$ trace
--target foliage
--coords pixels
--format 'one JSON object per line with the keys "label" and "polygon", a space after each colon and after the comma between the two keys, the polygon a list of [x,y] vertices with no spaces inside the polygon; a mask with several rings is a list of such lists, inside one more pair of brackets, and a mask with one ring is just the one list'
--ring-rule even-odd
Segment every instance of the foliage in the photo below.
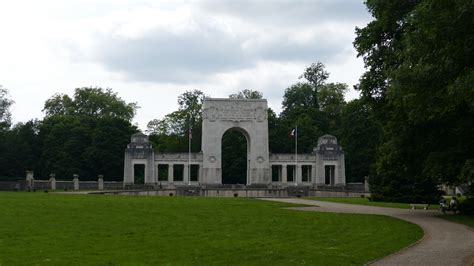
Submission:
{"label": "foliage", "polygon": [[[374,215],[324,213],[294,211],[282,208],[289,205],[244,198],[176,197],[124,197],[64,195],[49,193],[0,193],[0,202],[2,246],[0,250],[0,264],[5,265],[50,263],[55,265],[62,264],[148,264],[249,265],[309,264],[314,265],[361,265],[394,252],[420,239],[423,234],[422,229],[413,224],[389,217]],[[24,246],[29,246],[26,253]]]}
{"label": "foliage", "polygon": [[341,136],[340,131],[342,111],[346,103],[344,100],[344,94],[347,90],[347,85],[340,83],[325,83],[330,74],[324,69],[323,63],[317,62],[308,67],[300,78],[305,78],[307,82],[299,82],[286,89],[283,97],[282,108],[283,109],[278,122],[273,126],[279,133],[270,136],[270,148],[272,152],[295,152],[294,141],[286,141],[283,143],[278,143],[276,138],[289,140],[288,135],[292,128],[298,127],[298,140],[299,152],[303,152],[310,153],[317,144],[317,138],[325,134],[331,134],[337,137]]}
{"label": "foliage", "polygon": [[391,2],[374,0],[367,2],[367,7],[375,19],[364,28],[356,30],[357,37],[354,43],[368,70],[361,78],[360,89],[364,100],[370,103],[382,128],[381,144],[378,150],[376,174],[372,177],[371,190],[376,196],[389,200],[435,200],[439,195],[437,188],[438,183],[459,184],[462,169],[472,157],[474,128],[474,115],[473,111],[474,93],[471,82],[474,77],[472,39],[474,28],[472,19],[474,8],[472,1],[449,2],[445,1],[405,1]]}
{"label": "foliage", "polygon": [[38,135],[41,122],[37,120],[32,120],[25,123],[17,123],[11,130],[0,133],[0,176],[20,177],[24,177],[27,170],[38,170],[40,166],[38,163],[40,157],[42,145]]}
{"label": "foliage", "polygon": [[103,174],[107,180],[121,181],[123,177],[123,151],[130,140],[130,136],[137,131],[130,123],[136,108],[136,104],[127,104],[109,89],[105,90],[98,88],[82,88],[76,90],[74,98],[64,95],[55,95],[46,101],[45,108],[46,116],[43,121],[33,120],[26,123],[19,123],[10,130],[0,134],[0,176],[24,176],[26,170],[34,170],[36,179],[47,179],[50,173],[55,173],[58,179],[71,179],[73,174],[79,174],[81,180],[96,180],[98,174]]}
{"label": "foliage", "polygon": [[0,131],[4,130],[9,128],[11,124],[11,116],[10,107],[14,102],[14,101],[8,98],[8,90],[4,88],[4,87],[0,85]]}
{"label": "foliage", "polygon": [[96,118],[119,118],[130,122],[133,117],[138,106],[134,103],[127,103],[123,100],[115,93],[110,89],[95,88],[89,87],[85,87],[83,88],[77,88],[72,99],[68,95],[60,94],[55,95],[46,101],[43,111],[44,111],[47,117],[58,115],[71,115],[88,116]]}
{"label": "foliage", "polygon": [[191,131],[192,135],[191,144],[192,145],[191,150],[194,152],[199,152],[201,147],[202,107],[202,102],[206,95],[201,91],[196,90],[192,91],[187,91],[178,97],[178,110],[166,115],[162,120],[154,119],[148,123],[146,133],[150,135],[150,140],[154,145],[155,149],[160,152],[181,152],[188,151],[188,143],[189,132]]}
{"label": "foliage", "polygon": [[461,214],[468,215],[474,215],[474,198],[468,198],[460,202],[458,208]]}
{"label": "foliage", "polygon": [[263,93],[260,92],[255,90],[253,90],[245,89],[235,94],[233,94],[229,95],[229,98],[234,99],[262,99],[263,97]]}
{"label": "foliage", "polygon": [[379,141],[380,130],[375,120],[373,111],[370,105],[361,100],[356,99],[344,106],[342,113],[342,119],[340,128],[341,134],[339,141],[344,150],[345,156],[346,182],[363,182],[365,177],[373,174],[374,170],[375,156]]}

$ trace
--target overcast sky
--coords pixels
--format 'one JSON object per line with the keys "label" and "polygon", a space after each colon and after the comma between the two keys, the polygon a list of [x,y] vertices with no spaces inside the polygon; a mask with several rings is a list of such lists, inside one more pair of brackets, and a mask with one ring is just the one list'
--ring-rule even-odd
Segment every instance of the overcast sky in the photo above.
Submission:
{"label": "overcast sky", "polygon": [[9,90],[11,98],[15,101],[12,112],[14,122],[23,122],[33,118],[42,118],[43,103],[56,92],[72,95],[75,87],[96,86],[112,89],[128,102],[137,102],[140,107],[134,120],[143,130],[150,119],[159,118],[177,109],[177,96],[187,90],[199,89],[212,97],[224,97],[243,89],[252,89],[262,91],[270,106],[277,112],[281,111],[281,101],[285,89],[298,81],[298,77],[311,62],[322,61],[330,73],[330,81],[347,83],[352,90],[345,97],[349,100],[359,96],[353,89],[363,71],[363,61],[358,58],[352,44],[356,26],[363,27],[372,19],[362,2],[357,0],[271,1],[230,0],[226,1],[168,1],[88,0],[28,1],[16,0],[12,1],[0,1],[0,84]]}

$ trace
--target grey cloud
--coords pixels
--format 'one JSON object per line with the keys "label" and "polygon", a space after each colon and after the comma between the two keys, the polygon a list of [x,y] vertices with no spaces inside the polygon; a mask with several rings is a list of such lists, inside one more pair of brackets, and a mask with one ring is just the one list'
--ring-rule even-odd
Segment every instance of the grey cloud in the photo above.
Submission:
{"label": "grey cloud", "polygon": [[248,60],[241,50],[239,41],[219,31],[208,29],[203,34],[193,33],[182,35],[160,31],[155,32],[143,38],[137,39],[124,39],[108,38],[102,41],[97,53],[97,60],[111,70],[124,72],[129,75],[131,79],[149,81],[180,82],[194,82],[202,76],[217,71],[227,71],[247,67],[253,63]]}
{"label": "grey cloud", "polygon": [[[101,64],[109,70],[124,73],[130,80],[182,84],[206,81],[208,77],[214,74],[252,68],[260,61],[287,62],[310,62],[317,60],[327,64],[346,56],[352,41],[336,35],[338,33],[329,33],[322,39],[315,39],[302,43],[296,42],[291,33],[277,37],[271,36],[263,41],[258,43],[259,35],[251,36],[256,42],[243,49],[242,46],[249,36],[235,36],[214,27],[206,19],[206,15],[202,15],[195,18],[199,30],[176,33],[157,29],[138,39],[130,39],[115,37],[111,35],[99,36],[99,44],[95,50],[92,60]],[[203,4],[206,9],[215,13],[230,12],[243,18],[264,19],[274,19],[285,23],[297,18],[300,22],[305,20],[306,26],[318,27],[317,23],[311,23],[323,17],[329,20],[333,14],[339,14],[335,19],[347,16],[358,17],[361,13],[362,3],[333,1],[259,2],[226,1],[222,2],[210,1]],[[299,26],[293,26],[297,32]]]}
{"label": "grey cloud", "polygon": [[251,0],[210,0],[201,2],[200,7],[204,10],[214,13],[222,13],[250,20],[270,23],[275,24],[289,24],[293,25],[297,24],[318,23],[329,21],[341,21],[346,22],[367,21],[371,17],[362,1],[358,0],[295,0],[291,1],[275,0],[272,1],[268,0],[257,1]]}

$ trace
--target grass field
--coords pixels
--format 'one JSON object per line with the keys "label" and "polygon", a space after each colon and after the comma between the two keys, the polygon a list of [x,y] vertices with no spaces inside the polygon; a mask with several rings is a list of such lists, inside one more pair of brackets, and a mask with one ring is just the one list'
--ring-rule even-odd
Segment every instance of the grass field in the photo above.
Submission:
{"label": "grass field", "polygon": [[37,192],[33,193],[0,193],[0,265],[35,264],[158,264],[181,265],[185,264],[216,265],[271,265],[304,264],[315,265],[355,264],[360,265],[398,250],[421,238],[423,233],[419,226],[384,216],[306,212],[283,209],[284,204],[243,198],[167,197],[136,197],[92,195],[64,195]]}
{"label": "grass field", "polygon": [[450,221],[459,223],[464,224],[472,228],[474,228],[474,215],[461,215],[457,214],[459,215],[440,215],[439,217]]}
{"label": "grass field", "polygon": [[[352,204],[361,205],[373,206],[386,207],[394,208],[411,209],[410,204],[406,203],[384,202],[379,202],[371,201],[370,202],[368,198],[331,198],[311,197],[306,198],[308,199],[324,201],[340,203]],[[429,209],[436,209],[439,207],[436,205],[430,205]]]}

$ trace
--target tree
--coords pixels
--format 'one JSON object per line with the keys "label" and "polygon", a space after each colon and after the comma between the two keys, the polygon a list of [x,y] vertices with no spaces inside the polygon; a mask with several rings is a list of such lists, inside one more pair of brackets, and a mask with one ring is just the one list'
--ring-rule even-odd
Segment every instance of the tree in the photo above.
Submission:
{"label": "tree", "polygon": [[[299,82],[286,89],[283,98],[282,105],[283,109],[280,115],[279,129],[277,129],[280,135],[273,138],[286,139],[289,131],[297,125],[299,133],[298,140],[301,152],[311,152],[316,145],[318,137],[327,134],[331,134],[337,137],[340,136],[340,128],[342,111],[345,104],[344,98],[344,94],[347,90],[347,85],[342,83],[325,83],[330,74],[324,69],[323,63],[317,62],[308,67],[300,78],[305,78],[308,82]],[[271,151],[294,152],[294,144],[290,141],[286,141],[284,145],[270,146]],[[271,144],[276,141],[271,139]]]}
{"label": "tree", "polygon": [[381,143],[377,157],[377,170],[372,179],[371,190],[379,197],[394,200],[434,200],[438,195],[436,188],[439,183],[455,184],[462,182],[459,178],[463,168],[472,157],[474,128],[473,102],[474,98],[472,83],[474,79],[472,39],[474,32],[474,23],[471,19],[474,13],[474,4],[469,1],[450,2],[424,0],[391,2],[383,1],[367,1],[367,7],[375,19],[364,28],[356,30],[357,37],[354,43],[368,70],[361,78],[360,88],[363,98],[371,104],[382,130]]}
{"label": "tree", "polygon": [[[13,128],[0,134],[1,141],[0,142],[0,176],[15,177],[19,178],[24,176],[26,170],[32,170],[38,173],[40,172],[41,166],[38,162],[40,157],[42,146],[41,140],[39,136],[39,127],[41,126],[41,122],[37,120],[32,120],[25,123],[19,123],[13,126]],[[42,176],[38,174],[38,178]]]}
{"label": "tree", "polygon": [[44,111],[47,115],[39,128],[39,136],[42,142],[41,155],[38,159],[41,166],[41,176],[46,177],[51,173],[55,173],[58,178],[67,179],[71,178],[73,174],[79,174],[83,180],[95,180],[98,174],[103,174],[107,180],[122,180],[123,158],[123,151],[130,140],[130,136],[138,130],[130,122],[134,115],[137,106],[133,103],[127,103],[110,89],[104,90],[100,88],[80,88],[76,89],[73,99],[66,95],[55,95],[46,101]]}
{"label": "tree", "polygon": [[301,78],[305,78],[310,86],[311,86],[313,93],[313,104],[315,108],[319,108],[318,96],[318,92],[320,89],[325,83],[329,76],[329,73],[325,70],[325,66],[320,62],[316,62],[318,63],[313,63],[308,67],[306,68],[304,72],[300,77],[301,80]]}
{"label": "tree", "polygon": [[11,124],[11,116],[10,107],[14,102],[14,101],[8,98],[8,90],[4,88],[0,85],[0,130],[9,128]]}
{"label": "tree", "polygon": [[373,174],[375,166],[375,158],[379,141],[380,130],[374,117],[373,111],[370,106],[362,100],[356,99],[345,105],[342,112],[341,130],[341,136],[339,140],[340,145],[344,148],[345,156],[346,182],[363,182],[365,177]]}
{"label": "tree", "polygon": [[263,93],[253,90],[245,89],[237,93],[229,95],[229,98],[234,99],[262,99],[263,97]]}
{"label": "tree", "polygon": [[162,152],[181,152],[188,151],[188,135],[191,130],[192,134],[192,145],[191,149],[196,152],[200,151],[201,144],[202,110],[202,102],[206,96],[202,91],[196,90],[192,91],[187,91],[179,96],[178,97],[178,110],[166,115],[163,119],[155,119],[149,122],[147,126],[147,133],[150,134],[150,141],[153,143],[156,150]]}
{"label": "tree", "polygon": [[46,101],[43,111],[45,112],[47,117],[55,115],[76,115],[89,116],[97,118],[102,118],[106,117],[119,118],[127,121],[131,121],[135,114],[135,112],[138,107],[136,103],[127,103],[123,100],[115,93],[110,89],[107,89],[87,87],[77,88],[72,99],[67,95],[61,94],[57,94]]}

